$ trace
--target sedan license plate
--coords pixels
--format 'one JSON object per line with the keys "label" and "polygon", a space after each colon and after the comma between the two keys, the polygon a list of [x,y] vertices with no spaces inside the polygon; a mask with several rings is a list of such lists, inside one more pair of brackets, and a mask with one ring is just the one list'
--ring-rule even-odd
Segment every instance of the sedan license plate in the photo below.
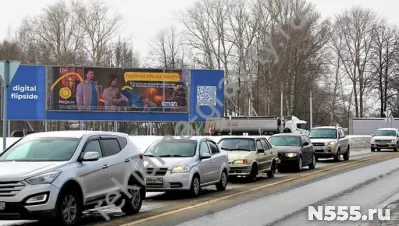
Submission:
{"label": "sedan license plate", "polygon": [[163,179],[161,178],[146,178],[146,183],[149,184],[163,184]]}
{"label": "sedan license plate", "polygon": [[0,202],[0,210],[5,210],[6,204],[5,202]]}

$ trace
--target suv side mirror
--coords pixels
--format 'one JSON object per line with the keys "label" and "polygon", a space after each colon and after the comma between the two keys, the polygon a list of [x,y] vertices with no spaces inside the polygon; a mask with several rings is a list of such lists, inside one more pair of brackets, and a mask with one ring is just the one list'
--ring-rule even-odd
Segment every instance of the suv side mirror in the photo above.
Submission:
{"label": "suv side mirror", "polygon": [[374,137],[374,134],[371,134],[371,137]]}
{"label": "suv side mirror", "polygon": [[265,153],[265,150],[263,149],[258,149],[258,153]]}
{"label": "suv side mirror", "polygon": [[303,145],[304,146],[308,146],[310,144],[308,142],[304,142]]}
{"label": "suv side mirror", "polygon": [[98,152],[88,152],[84,153],[82,160],[85,161],[97,161],[99,158],[100,157]]}
{"label": "suv side mirror", "polygon": [[202,160],[203,159],[207,159],[211,158],[211,155],[208,153],[203,153],[200,158]]}

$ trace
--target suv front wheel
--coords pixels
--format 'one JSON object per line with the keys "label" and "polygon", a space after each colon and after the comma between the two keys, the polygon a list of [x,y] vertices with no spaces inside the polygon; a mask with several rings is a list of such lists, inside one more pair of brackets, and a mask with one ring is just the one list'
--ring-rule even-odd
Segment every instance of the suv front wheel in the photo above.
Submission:
{"label": "suv front wheel", "polygon": [[128,184],[128,190],[129,196],[125,195],[124,203],[122,207],[121,208],[122,212],[126,214],[127,215],[132,215],[137,213],[140,211],[144,197],[142,197],[143,195],[142,189],[145,189],[137,183],[135,183],[133,179],[131,179]]}
{"label": "suv front wheel", "polygon": [[77,225],[80,218],[82,214],[82,203],[79,194],[75,191],[71,190],[73,191],[63,191],[58,202],[57,207],[57,213],[56,217],[58,222],[65,226],[70,226]]}

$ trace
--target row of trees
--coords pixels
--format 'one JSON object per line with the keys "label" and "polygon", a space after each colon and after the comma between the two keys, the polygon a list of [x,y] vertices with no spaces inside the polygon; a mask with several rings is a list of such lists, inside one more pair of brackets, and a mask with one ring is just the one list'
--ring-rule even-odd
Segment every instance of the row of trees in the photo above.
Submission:
{"label": "row of trees", "polygon": [[[347,124],[350,117],[381,116],[387,108],[392,108],[395,114],[399,114],[399,83],[395,79],[398,72],[399,60],[399,31],[370,9],[355,7],[345,10],[330,20],[324,20],[314,5],[305,0],[199,0],[189,7],[181,10],[176,19],[183,29],[178,29],[174,26],[165,28],[150,42],[151,48],[147,57],[139,61],[140,57],[133,49],[131,38],[117,36],[124,19],[118,14],[111,14],[111,9],[100,1],[76,1],[66,2],[62,0],[46,7],[40,15],[26,18],[15,34],[0,44],[0,58],[20,60],[25,64],[110,66],[123,67],[190,68],[223,69],[226,75],[227,87],[237,83],[239,87],[234,95],[225,99],[225,115],[280,115],[281,90],[283,93],[283,110],[285,115],[294,115],[305,120],[310,118],[310,93],[312,93],[314,124]],[[133,127],[144,126],[140,124],[122,124],[123,130],[130,132]],[[159,124],[156,131],[169,131],[172,125]],[[54,129],[65,126],[59,123]]]}

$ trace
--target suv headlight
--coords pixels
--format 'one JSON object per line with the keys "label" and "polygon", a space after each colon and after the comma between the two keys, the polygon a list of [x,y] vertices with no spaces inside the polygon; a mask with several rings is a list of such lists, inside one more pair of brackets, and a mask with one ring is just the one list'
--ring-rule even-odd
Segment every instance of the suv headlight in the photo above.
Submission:
{"label": "suv headlight", "polygon": [[287,153],[284,155],[290,158],[296,157],[298,155],[295,153]]}
{"label": "suv headlight", "polygon": [[393,143],[395,143],[397,141],[394,139],[390,141]]}
{"label": "suv headlight", "polygon": [[176,166],[172,168],[171,172],[174,173],[185,173],[190,171],[190,167],[186,165],[178,165],[180,166]]}
{"label": "suv headlight", "polygon": [[335,143],[336,142],[332,141],[328,143],[328,147],[332,149],[333,147],[334,149],[335,144]]}
{"label": "suv headlight", "polygon": [[45,184],[50,184],[60,175],[61,171],[55,171],[53,172],[47,173],[36,176],[29,178],[25,179],[26,182],[32,185]]}

